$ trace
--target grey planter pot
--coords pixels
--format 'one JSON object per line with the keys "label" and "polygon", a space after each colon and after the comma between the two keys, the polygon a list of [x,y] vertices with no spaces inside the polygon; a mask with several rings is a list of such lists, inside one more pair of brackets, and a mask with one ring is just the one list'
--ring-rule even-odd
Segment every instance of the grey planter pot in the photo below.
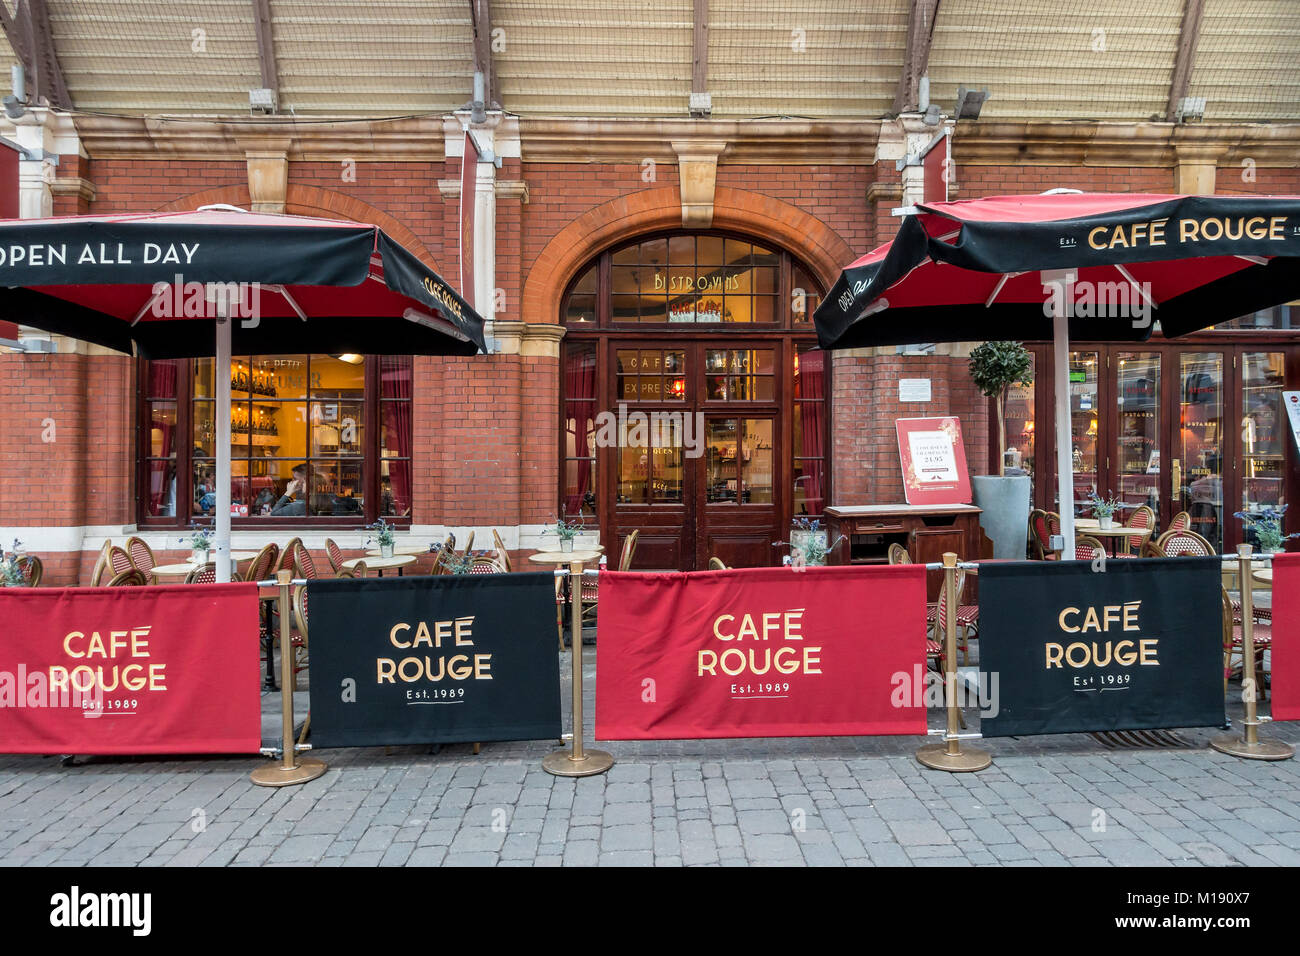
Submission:
{"label": "grey planter pot", "polygon": [[994,544],[994,558],[1022,560],[1026,558],[1026,544],[1032,485],[1030,476],[972,476],[974,503],[982,509],[981,524],[984,532]]}

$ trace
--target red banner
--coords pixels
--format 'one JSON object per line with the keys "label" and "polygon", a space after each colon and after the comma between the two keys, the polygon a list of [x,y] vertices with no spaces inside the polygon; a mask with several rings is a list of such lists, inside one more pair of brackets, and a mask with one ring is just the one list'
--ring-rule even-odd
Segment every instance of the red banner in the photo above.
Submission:
{"label": "red banner", "polygon": [[260,750],[259,625],[256,585],[242,584],[120,588],[0,589],[0,618],[6,622],[0,646],[0,753],[138,754],[175,753],[251,753]]}
{"label": "red banner", "polygon": [[1300,554],[1280,554],[1273,557],[1273,607],[1271,659],[1271,714],[1274,720],[1300,720]]}
{"label": "red banner", "polygon": [[921,694],[897,692],[925,672],[926,580],[923,567],[882,565],[870,567],[770,568],[688,573],[601,573],[596,699],[596,738],[606,740],[900,734],[926,734],[926,716]]}

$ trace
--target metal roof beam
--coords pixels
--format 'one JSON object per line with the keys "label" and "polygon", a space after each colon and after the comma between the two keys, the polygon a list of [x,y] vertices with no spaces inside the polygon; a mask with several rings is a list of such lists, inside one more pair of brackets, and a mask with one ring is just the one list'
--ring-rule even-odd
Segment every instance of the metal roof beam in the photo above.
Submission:
{"label": "metal roof beam", "polygon": [[492,55],[492,33],[490,0],[469,0],[472,23],[473,57],[474,71],[484,76],[484,104],[487,109],[499,109],[497,78],[494,59]]}
{"label": "metal roof beam", "polygon": [[1203,10],[1204,0],[1185,0],[1185,4],[1174,68],[1172,73],[1166,120],[1170,122],[1175,122],[1180,103],[1188,93]]}
{"label": "metal roof beam", "polygon": [[920,80],[927,72],[934,27],[941,0],[912,0],[909,16],[905,56],[892,108],[894,114],[915,111],[920,107]]}
{"label": "metal roof beam", "polygon": [[29,103],[40,106],[42,98],[52,107],[70,109],[72,105],[53,43],[46,0],[19,0],[11,15],[6,4],[0,1],[0,25],[26,72]]}
{"label": "metal roof beam", "polygon": [[270,4],[270,0],[252,0],[254,11],[262,87],[272,90],[277,110],[279,102],[278,68],[275,55]]}

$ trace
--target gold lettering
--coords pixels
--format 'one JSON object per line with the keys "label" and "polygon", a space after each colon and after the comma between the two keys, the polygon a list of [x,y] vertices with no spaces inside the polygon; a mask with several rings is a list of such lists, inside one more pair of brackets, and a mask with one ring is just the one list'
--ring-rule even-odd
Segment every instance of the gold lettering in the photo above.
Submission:
{"label": "gold lettering", "polygon": [[1196,241],[1198,240],[1199,225],[1196,220],[1188,219],[1182,219],[1179,223],[1179,242]]}
{"label": "gold lettering", "polygon": [[[1205,219],[1201,224],[1201,238],[1208,241],[1215,241],[1223,237],[1224,225],[1223,220],[1213,217]],[[1211,236],[1211,226],[1214,226],[1214,234]]]}
{"label": "gold lettering", "polygon": [[725,620],[734,623],[735,617],[730,614],[724,614],[716,618],[714,624],[714,636],[720,640],[730,640],[734,639],[734,635],[726,634],[724,635],[719,629],[720,624]]}
{"label": "gold lettering", "polygon": [[1150,228],[1150,245],[1155,246],[1161,246],[1166,244],[1164,234],[1165,227],[1169,219],[1162,219],[1151,223]]}
{"label": "gold lettering", "polygon": [[83,632],[74,631],[70,632],[66,635],[63,643],[65,655],[76,658],[84,657],[85,653],[78,653],[71,648],[71,641],[75,638],[81,639],[85,637]]}
{"label": "gold lettering", "polygon": [[1137,619],[1138,611],[1141,602],[1126,603],[1123,607],[1123,631],[1134,631],[1141,630]]}
{"label": "gold lettering", "polygon": [[698,665],[697,676],[704,676],[706,671],[712,676],[716,676],[717,657],[717,653],[711,650],[703,649],[698,652]]}
{"label": "gold lettering", "polygon": [[456,646],[472,646],[473,642],[470,638],[472,633],[470,627],[473,621],[473,615],[468,617],[457,618],[454,623],[454,638]]}
{"label": "gold lettering", "polygon": [[1285,240],[1282,233],[1286,217],[1271,217],[1269,221],[1269,233],[1268,238],[1271,240]]}
{"label": "gold lettering", "polygon": [[1078,614],[1080,609],[1073,607],[1068,607],[1063,609],[1058,618],[1058,622],[1061,630],[1066,632],[1075,633],[1081,629],[1077,626],[1068,626],[1065,619],[1068,614]]}
{"label": "gold lettering", "polygon": [[[1125,640],[1118,643],[1115,647],[1115,659],[1118,664],[1125,666],[1132,665],[1136,659],[1136,654],[1132,651],[1133,645],[1132,641]],[[1126,652],[1125,648],[1129,648]]]}
{"label": "gold lettering", "polygon": [[1149,665],[1158,666],[1159,662],[1156,658],[1158,647],[1158,639],[1154,638],[1149,638],[1145,639],[1140,639],[1138,643],[1139,647],[1140,665]]}
{"label": "gold lettering", "polygon": [[390,631],[390,643],[399,648],[408,648],[412,645],[409,641],[405,643],[400,642],[397,638],[398,630],[409,631],[410,625],[406,623],[397,623]]}
{"label": "gold lettering", "polygon": [[1062,659],[1063,649],[1062,645],[1058,643],[1047,643],[1045,646],[1045,669],[1049,669],[1053,667],[1060,668]]}
{"label": "gold lettering", "polygon": [[1101,627],[1095,607],[1089,607],[1086,613],[1084,622],[1079,631],[1086,632],[1090,630],[1101,632]]}
{"label": "gold lettering", "polygon": [[1099,243],[1096,239],[1097,233],[1104,233],[1107,227],[1103,226],[1098,226],[1091,230],[1088,235],[1088,243],[1093,249],[1100,250],[1108,248],[1104,241]]}
{"label": "gold lettering", "polygon": [[1263,217],[1254,217],[1246,221],[1245,226],[1245,233],[1248,238],[1257,240],[1266,238],[1267,231],[1264,225],[1266,221]]}

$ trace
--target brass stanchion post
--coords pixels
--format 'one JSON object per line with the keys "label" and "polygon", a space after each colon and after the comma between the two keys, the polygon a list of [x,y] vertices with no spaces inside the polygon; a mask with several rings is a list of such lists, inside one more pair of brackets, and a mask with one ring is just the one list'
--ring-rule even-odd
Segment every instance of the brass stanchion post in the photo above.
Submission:
{"label": "brass stanchion post", "polygon": [[1252,549],[1250,545],[1242,544],[1238,548],[1243,640],[1243,678],[1245,713],[1243,721],[1244,734],[1240,737],[1227,734],[1217,736],[1210,740],[1211,748],[1237,757],[1262,760],[1280,760],[1292,758],[1295,752],[1291,745],[1279,740],[1259,737],[1258,728],[1260,721],[1257,715],[1258,681],[1255,666],[1255,648],[1253,630],[1253,576],[1250,557]]}
{"label": "brass stanchion post", "polygon": [[583,561],[572,561],[569,566],[569,582],[571,593],[571,615],[572,705],[573,723],[572,748],[569,754],[559,750],[543,758],[543,769],[554,775],[578,777],[605,773],[615,762],[609,753],[598,750],[583,750],[583,711],[582,586]]}
{"label": "brass stanchion post", "polygon": [[[289,617],[291,610],[291,569],[282,569],[276,573],[279,590],[278,604],[280,621],[282,720],[282,759],[280,764],[260,767],[251,773],[250,780],[257,786],[278,787],[305,783],[322,775],[328,767],[324,762],[310,757],[297,759],[293,729],[294,720],[293,693],[295,683]],[[268,645],[268,654],[273,654],[273,645]]]}
{"label": "brass stanchion post", "polygon": [[956,590],[957,554],[947,551],[943,556],[944,588],[946,623],[944,639],[945,653],[944,679],[945,683],[947,724],[944,744],[925,745],[916,752],[916,759],[928,768],[952,772],[970,772],[984,769],[991,765],[991,756],[986,750],[962,750],[959,734],[959,715],[956,688],[956,663],[957,595]]}

